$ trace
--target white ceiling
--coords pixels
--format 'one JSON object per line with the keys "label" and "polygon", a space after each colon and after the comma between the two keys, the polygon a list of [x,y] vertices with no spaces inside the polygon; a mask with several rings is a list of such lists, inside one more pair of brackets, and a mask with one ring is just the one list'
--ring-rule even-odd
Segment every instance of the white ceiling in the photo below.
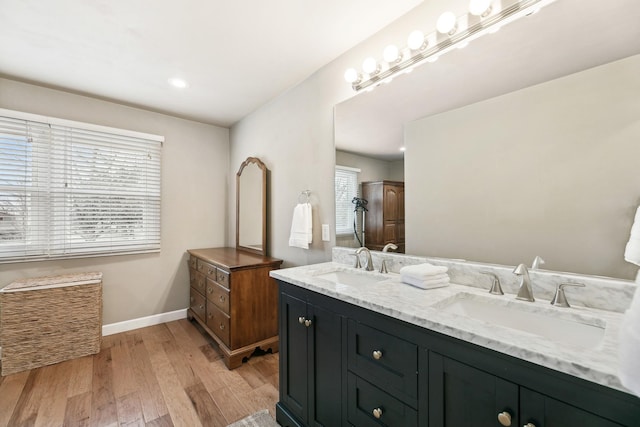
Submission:
{"label": "white ceiling", "polygon": [[640,53],[640,0],[558,0],[538,13],[512,23],[495,34],[485,36],[471,43],[468,47],[445,54],[436,63],[427,63],[409,74],[400,76],[370,92],[364,92],[336,106],[336,147],[342,150],[388,160],[402,159],[399,149],[403,144],[403,129],[406,122],[456,108]]}
{"label": "white ceiling", "polygon": [[[0,75],[90,95],[218,125],[229,126],[284,91],[294,86],[323,66],[419,4],[423,0],[326,0],[320,1],[296,0],[0,0]],[[186,90],[179,90],[166,84],[170,77],[182,77],[190,84]]]}

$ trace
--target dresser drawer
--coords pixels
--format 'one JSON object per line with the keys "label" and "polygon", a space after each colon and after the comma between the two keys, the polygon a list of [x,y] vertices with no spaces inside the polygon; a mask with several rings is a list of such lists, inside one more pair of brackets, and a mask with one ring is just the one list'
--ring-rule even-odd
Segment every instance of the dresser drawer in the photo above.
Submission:
{"label": "dresser drawer", "polygon": [[187,259],[188,267],[191,269],[197,270],[197,258],[193,256],[190,256],[188,260]]}
{"label": "dresser drawer", "polygon": [[200,294],[205,295],[206,289],[206,279],[204,275],[196,271],[193,271],[194,275],[194,279],[191,284],[191,287],[197,290]]}
{"label": "dresser drawer", "polygon": [[216,276],[217,268],[213,265],[201,260],[202,259],[198,259],[197,262],[197,268],[199,272],[210,278],[214,280],[216,280]]}
{"label": "dresser drawer", "polygon": [[384,391],[376,387],[353,373],[348,373],[347,395],[348,403],[348,420],[351,424],[361,427],[394,426],[409,427],[418,426],[417,411]]}
{"label": "dresser drawer", "polygon": [[417,406],[418,349],[417,345],[362,323],[350,320],[348,324],[348,369],[378,386],[394,394],[401,394],[403,400],[410,402],[413,406]]}
{"label": "dresser drawer", "polygon": [[190,267],[189,270],[189,277],[190,285],[191,287],[195,287],[195,286],[197,275],[198,274],[196,269]]}
{"label": "dresser drawer", "polygon": [[221,285],[229,289],[230,289],[231,282],[230,278],[230,274],[224,270],[218,269],[217,272],[216,281]]}
{"label": "dresser drawer", "polygon": [[230,345],[230,318],[213,304],[210,300],[207,303],[207,313],[206,324],[223,342],[228,348]]}
{"label": "dresser drawer", "polygon": [[208,300],[214,304],[221,310],[229,316],[230,298],[230,291],[210,279],[207,279],[206,283],[206,296]]}
{"label": "dresser drawer", "polygon": [[204,296],[195,289],[196,288],[190,287],[190,307],[195,314],[204,321],[206,319],[205,315],[206,309],[206,300]]}

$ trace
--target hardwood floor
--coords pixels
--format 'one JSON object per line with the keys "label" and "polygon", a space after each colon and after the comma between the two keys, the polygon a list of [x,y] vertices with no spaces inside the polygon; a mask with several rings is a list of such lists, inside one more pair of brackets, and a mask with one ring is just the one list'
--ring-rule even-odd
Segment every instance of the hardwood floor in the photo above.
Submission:
{"label": "hardwood floor", "polygon": [[192,323],[186,319],[104,337],[101,353],[0,378],[0,426],[169,426],[184,427],[205,426],[222,427],[261,409],[268,409],[275,418],[275,404],[278,399],[278,354],[267,354],[253,357],[237,369],[230,371],[226,369],[217,345]]}

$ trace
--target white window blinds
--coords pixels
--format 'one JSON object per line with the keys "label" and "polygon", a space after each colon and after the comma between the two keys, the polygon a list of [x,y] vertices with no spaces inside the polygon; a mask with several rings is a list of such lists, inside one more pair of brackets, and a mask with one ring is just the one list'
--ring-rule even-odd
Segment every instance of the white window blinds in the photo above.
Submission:
{"label": "white window blinds", "polygon": [[353,198],[358,196],[358,174],[361,170],[342,166],[336,166],[335,173],[335,194],[336,216],[336,234],[350,234],[354,232],[354,212],[355,206],[352,202]]}
{"label": "white window blinds", "polygon": [[161,137],[8,111],[0,109],[0,262],[160,251],[160,199]]}

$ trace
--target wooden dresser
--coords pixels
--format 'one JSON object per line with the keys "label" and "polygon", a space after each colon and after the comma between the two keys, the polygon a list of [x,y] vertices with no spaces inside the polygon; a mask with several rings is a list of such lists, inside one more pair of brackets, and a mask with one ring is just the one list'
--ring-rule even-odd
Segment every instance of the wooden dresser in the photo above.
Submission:
{"label": "wooden dresser", "polygon": [[280,267],[282,260],[272,258],[243,251],[228,247],[220,248],[190,249],[188,258],[190,281],[190,305],[187,318],[196,320],[217,342],[224,356],[224,362],[229,369],[236,368],[258,348],[278,352],[278,289],[274,279],[269,277],[269,272]]}

